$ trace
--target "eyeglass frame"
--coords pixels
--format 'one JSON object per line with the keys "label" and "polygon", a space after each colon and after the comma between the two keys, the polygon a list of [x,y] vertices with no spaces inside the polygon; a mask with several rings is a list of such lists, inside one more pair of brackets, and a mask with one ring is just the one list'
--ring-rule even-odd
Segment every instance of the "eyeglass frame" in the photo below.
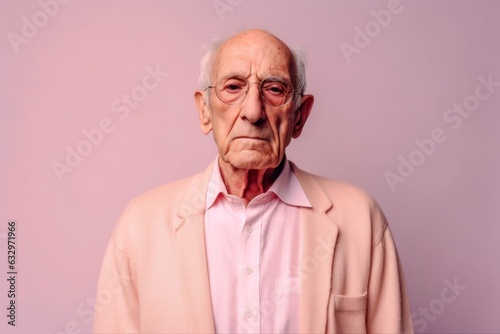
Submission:
{"label": "eyeglass frame", "polygon": [[287,84],[294,89],[294,85],[289,81],[282,78],[278,78],[274,76],[270,76],[266,77],[259,82],[250,82],[245,78],[241,76],[237,75],[230,75],[226,77],[222,77],[219,81],[226,79],[224,83],[228,80],[232,78],[241,79],[247,82],[247,87],[244,94],[243,94],[234,102],[230,103],[222,100],[218,93],[217,84],[208,86],[205,90],[206,91],[211,88],[215,88],[215,94],[220,101],[228,105],[237,105],[241,103],[245,100],[248,95],[249,90],[251,84],[258,84],[259,95],[262,100],[268,105],[272,107],[282,107],[288,104],[293,100],[294,100],[295,94],[300,93],[300,91],[293,89],[289,92],[289,95],[285,98],[289,100],[281,105],[276,106],[269,103],[262,92],[262,84],[267,80],[272,79],[271,81],[277,82],[281,84]]}

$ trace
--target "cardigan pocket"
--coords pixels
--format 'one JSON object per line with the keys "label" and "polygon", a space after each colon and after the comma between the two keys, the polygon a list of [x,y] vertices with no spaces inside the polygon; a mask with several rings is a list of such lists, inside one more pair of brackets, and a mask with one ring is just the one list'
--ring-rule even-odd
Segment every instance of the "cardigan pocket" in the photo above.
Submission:
{"label": "cardigan pocket", "polygon": [[366,333],[366,319],[367,297],[366,291],[363,295],[355,296],[337,295],[333,295],[335,305],[334,324],[334,333]]}

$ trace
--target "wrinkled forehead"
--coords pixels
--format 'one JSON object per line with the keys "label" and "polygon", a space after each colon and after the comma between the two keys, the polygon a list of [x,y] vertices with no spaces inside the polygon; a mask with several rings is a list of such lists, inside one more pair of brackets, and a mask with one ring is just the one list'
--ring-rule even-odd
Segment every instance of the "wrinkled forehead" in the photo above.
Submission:
{"label": "wrinkled forehead", "polygon": [[214,73],[215,78],[219,78],[234,75],[241,75],[248,78],[254,76],[259,79],[262,79],[269,76],[280,76],[291,81],[293,73],[293,62],[290,50],[287,45],[273,35],[261,32],[250,32],[237,35],[224,43],[219,50],[214,66]]}

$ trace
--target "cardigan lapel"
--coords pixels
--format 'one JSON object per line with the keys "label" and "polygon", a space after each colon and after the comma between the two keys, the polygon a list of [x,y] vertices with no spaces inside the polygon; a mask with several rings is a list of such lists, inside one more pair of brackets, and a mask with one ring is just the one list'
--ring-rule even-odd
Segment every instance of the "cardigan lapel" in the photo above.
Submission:
{"label": "cardigan lapel", "polygon": [[209,164],[211,165],[203,172],[193,177],[191,183],[185,192],[177,209],[177,219],[174,223],[174,245],[178,262],[178,266],[181,276],[183,287],[184,304],[186,308],[187,316],[190,323],[190,332],[199,333],[214,333],[215,331],[207,265],[204,232],[204,216],[205,200],[208,183],[213,168],[213,164]]}
{"label": "cardigan lapel", "polygon": [[292,168],[313,208],[301,208],[301,237],[300,260],[301,297],[300,314],[300,333],[325,333],[327,324],[327,310],[329,306],[331,292],[333,255],[338,233],[338,226],[326,213],[333,208],[333,203],[312,175],[299,169],[292,162]]}

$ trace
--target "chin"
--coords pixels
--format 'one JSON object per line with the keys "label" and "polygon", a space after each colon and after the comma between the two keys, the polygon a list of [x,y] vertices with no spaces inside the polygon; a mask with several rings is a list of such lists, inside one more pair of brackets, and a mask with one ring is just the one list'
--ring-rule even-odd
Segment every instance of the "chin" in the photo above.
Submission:
{"label": "chin", "polygon": [[275,159],[266,154],[262,154],[261,152],[250,151],[250,152],[245,151],[242,152],[232,159],[228,159],[228,161],[233,167],[241,169],[262,169],[275,168],[280,162]]}

